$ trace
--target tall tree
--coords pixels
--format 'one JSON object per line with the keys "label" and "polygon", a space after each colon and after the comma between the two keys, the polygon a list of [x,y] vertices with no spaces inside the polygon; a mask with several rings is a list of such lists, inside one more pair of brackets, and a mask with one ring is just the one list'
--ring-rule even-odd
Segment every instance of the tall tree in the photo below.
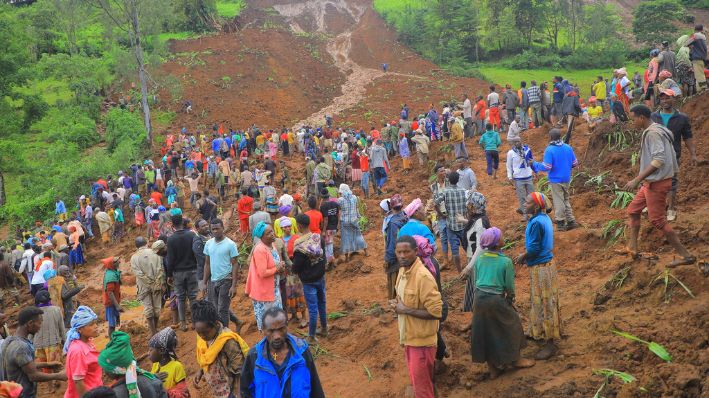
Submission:
{"label": "tall tree", "polygon": [[517,28],[524,39],[527,47],[531,47],[533,36],[533,34],[541,24],[541,19],[543,15],[538,2],[535,0],[518,0],[513,2],[514,4],[514,11],[515,21]]}
{"label": "tall tree", "polygon": [[137,64],[140,83],[141,95],[141,103],[148,144],[152,146],[152,129],[150,112],[150,108],[148,102],[148,88],[146,67],[144,54],[142,45],[141,22],[141,10],[148,8],[153,8],[154,4],[149,4],[158,0],[91,0],[99,7],[100,7],[113,23],[117,27],[128,34]]}
{"label": "tall tree", "polygon": [[584,6],[584,13],[582,34],[585,44],[593,46],[604,43],[610,40],[617,39],[622,26],[622,20],[615,5],[610,3],[594,2]]}
{"label": "tall tree", "polygon": [[677,0],[648,0],[640,3],[633,13],[632,29],[637,41],[653,45],[672,38],[677,32],[677,28],[673,23],[673,21],[679,20],[684,16],[685,12],[683,5]]}
{"label": "tall tree", "polygon": [[579,29],[582,24],[583,12],[583,0],[568,0],[568,32],[571,49],[573,52],[576,48]]}
{"label": "tall tree", "polygon": [[57,18],[54,19],[61,28],[67,39],[68,52],[72,55],[78,53],[78,46],[76,33],[84,23],[87,17],[85,3],[81,0],[50,0]]}
{"label": "tall tree", "polygon": [[562,30],[567,23],[567,17],[569,6],[569,0],[548,0],[539,2],[544,14],[546,17],[544,23],[544,32],[551,43],[554,49],[558,49],[559,36]]}

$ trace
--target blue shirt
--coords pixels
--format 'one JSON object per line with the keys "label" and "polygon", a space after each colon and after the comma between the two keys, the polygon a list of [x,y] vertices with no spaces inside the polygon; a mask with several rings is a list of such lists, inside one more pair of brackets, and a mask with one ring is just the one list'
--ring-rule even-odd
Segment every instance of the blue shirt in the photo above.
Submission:
{"label": "blue shirt", "polygon": [[497,151],[497,148],[501,145],[501,141],[500,137],[498,133],[494,131],[487,131],[483,133],[479,141],[479,145],[483,145],[484,150],[489,151]]}
{"label": "blue shirt", "polygon": [[526,260],[527,265],[530,266],[547,263],[553,259],[553,229],[552,222],[548,215],[542,212],[532,216],[528,223],[525,232],[525,247],[527,255]]}
{"label": "blue shirt", "polygon": [[675,113],[661,113],[660,111],[659,115],[661,116],[663,125],[664,125],[666,128],[670,119],[674,114]]}
{"label": "blue shirt", "polygon": [[55,214],[61,214],[66,213],[66,209],[65,205],[63,201],[60,200],[55,203]]}
{"label": "blue shirt", "polygon": [[532,163],[534,172],[548,172],[548,179],[550,183],[568,183],[571,178],[571,169],[578,164],[572,147],[567,144],[550,144],[544,152],[543,163],[537,162]]}
{"label": "blue shirt", "polygon": [[218,281],[229,277],[232,272],[231,258],[238,257],[238,249],[236,244],[229,237],[224,237],[219,243],[213,238],[209,239],[204,246],[203,254],[209,257],[210,263],[211,281]]}
{"label": "blue shirt", "polygon": [[221,142],[222,142],[221,138],[217,138],[213,140],[212,145],[212,149],[214,152],[218,152],[220,150]]}
{"label": "blue shirt", "polygon": [[435,239],[433,234],[429,228],[419,220],[409,219],[409,221],[400,228],[397,235],[397,238],[401,236],[411,236],[418,235],[428,239],[429,243],[433,246],[435,251],[436,246]]}

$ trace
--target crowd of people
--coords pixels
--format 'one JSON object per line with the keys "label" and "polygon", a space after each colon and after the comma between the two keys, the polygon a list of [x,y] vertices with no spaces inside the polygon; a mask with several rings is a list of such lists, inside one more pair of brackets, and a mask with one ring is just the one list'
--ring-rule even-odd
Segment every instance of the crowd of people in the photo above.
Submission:
{"label": "crowd of people", "polygon": [[[638,176],[626,184],[627,191],[641,187],[629,207],[629,240],[626,252],[639,259],[637,242],[641,212],[646,208],[652,225],[662,231],[680,257],[669,266],[696,262],[669,223],[676,218],[675,201],[682,141],[694,164],[698,160],[688,117],[676,109],[678,97],[704,88],[700,78],[691,81],[684,56],[675,56],[666,43],[661,51],[655,51],[645,80],[628,79],[625,68],[616,69],[610,82],[599,75],[586,106],[579,98],[579,89],[558,75],[548,82],[520,82],[520,88],[489,86],[489,93],[445,104],[439,114],[434,105],[416,117],[404,103],[398,119],[367,131],[333,127],[333,116],[327,116],[322,127],[228,130],[216,123],[208,134],[183,128],[178,134],[167,134],[159,159],[132,164],[113,175],[97,178],[88,192],[67,204],[57,197],[52,224],[17,229],[16,245],[2,249],[0,267],[0,306],[21,305],[22,290],[32,295],[34,304],[18,311],[16,332],[0,329],[0,378],[5,388],[25,397],[37,396],[37,382],[48,382],[53,390],[66,380],[65,397],[190,397],[188,378],[177,354],[177,330],[193,329],[199,337],[194,351],[200,370],[193,382],[208,386],[214,397],[324,397],[310,347],[328,336],[326,272],[355,256],[370,257],[363,232],[375,224],[367,218],[365,199],[375,196],[381,209],[385,267],[387,298],[395,316],[415,397],[434,397],[434,376],[450,353],[441,330],[449,310],[441,284],[441,271],[451,266],[465,286],[463,311],[473,313],[469,325],[472,361],[487,364],[492,379],[508,369],[534,366],[534,360],[521,357],[527,336],[541,343],[535,360],[547,360],[557,353],[562,328],[554,249],[555,233],[579,228],[570,200],[572,170],[579,165],[570,139],[579,117],[586,120],[591,132],[605,120],[620,124],[632,119],[633,127],[642,130]],[[502,253],[503,233],[487,215],[488,202],[469,163],[473,144],[479,144],[490,180],[498,179],[501,146],[509,146],[503,159],[521,222],[526,224],[524,253],[512,259]],[[92,340],[99,335],[97,310],[75,300],[89,281],[81,281],[74,272],[87,266],[87,247],[95,247],[94,253],[112,250],[130,231],[136,250],[131,255],[100,258],[102,273],[100,287],[109,343],[99,352]],[[150,371],[141,369],[131,347],[130,336],[121,331],[123,277],[128,270],[134,275],[149,335]],[[415,151],[419,168],[428,170],[431,141],[445,141],[455,156],[453,162],[430,159],[435,178],[430,185],[430,196],[405,202],[401,193],[386,192],[391,171],[412,172],[411,157]],[[244,323],[231,309],[242,281],[256,328],[264,337],[251,347],[240,335]],[[530,310],[526,332],[515,308],[515,263],[529,267]],[[538,161],[525,141],[526,129],[549,125],[549,143]],[[681,52],[689,48],[690,62],[707,50],[700,26],[693,36],[677,41]],[[539,173],[547,174],[551,199],[535,189],[534,180]],[[172,315],[168,327],[160,328],[163,309]],[[307,330],[304,340],[289,332],[293,328]],[[304,164],[302,176],[286,163]],[[643,95],[632,95],[631,84],[635,86]]]}

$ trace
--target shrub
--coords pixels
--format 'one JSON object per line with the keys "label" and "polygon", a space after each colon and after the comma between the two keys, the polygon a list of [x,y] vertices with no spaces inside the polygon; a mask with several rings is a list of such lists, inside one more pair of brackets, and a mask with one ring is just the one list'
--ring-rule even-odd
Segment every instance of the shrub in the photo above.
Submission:
{"label": "shrub", "polygon": [[79,107],[73,106],[60,108],[58,107],[51,108],[43,118],[31,126],[31,131],[41,134],[44,139],[51,143],[57,141],[61,141],[75,144],[79,149],[84,149],[95,144],[99,141],[99,136],[96,130],[96,123],[82,111]]}
{"label": "shrub", "polygon": [[112,154],[120,144],[125,141],[139,145],[145,141],[147,135],[142,121],[141,121],[139,113],[135,113],[119,108],[113,108],[106,114],[105,119],[106,130],[105,133],[105,140],[107,144],[107,150]]}

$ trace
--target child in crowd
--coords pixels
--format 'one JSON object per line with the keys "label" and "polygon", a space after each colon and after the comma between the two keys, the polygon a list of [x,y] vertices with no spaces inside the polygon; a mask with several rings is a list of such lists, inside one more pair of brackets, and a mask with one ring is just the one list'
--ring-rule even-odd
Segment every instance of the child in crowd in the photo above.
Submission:
{"label": "child in crowd", "polygon": [[480,137],[479,143],[486,155],[487,169],[487,174],[495,179],[496,179],[496,175],[499,165],[499,155],[498,148],[501,144],[501,140],[499,134],[493,130],[493,125],[490,123],[486,123],[486,132]]}
{"label": "child in crowd", "polygon": [[189,398],[190,395],[187,383],[187,376],[182,363],[177,360],[176,348],[177,344],[177,336],[175,331],[171,327],[167,327],[154,335],[149,341],[149,358],[153,363],[151,373],[155,374],[162,382],[164,388],[167,393],[169,398]]}

